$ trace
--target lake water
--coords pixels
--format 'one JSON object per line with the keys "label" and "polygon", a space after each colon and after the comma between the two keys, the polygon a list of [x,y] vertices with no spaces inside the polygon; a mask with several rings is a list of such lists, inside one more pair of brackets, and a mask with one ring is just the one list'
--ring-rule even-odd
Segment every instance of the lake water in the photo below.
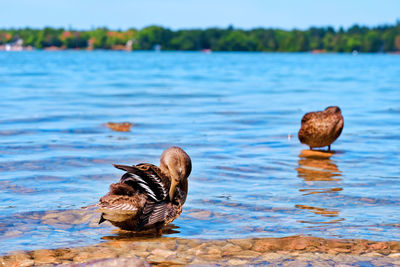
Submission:
{"label": "lake water", "polygon": [[[112,226],[104,224],[98,226],[87,221],[72,224],[68,216],[57,222],[45,221],[52,213],[75,212],[74,218],[79,217],[80,207],[95,203],[122,174],[111,163],[132,164],[147,162],[158,164],[162,150],[172,145],[180,145],[192,157],[193,169],[189,183],[189,195],[182,215],[174,221],[175,231],[168,236],[174,237],[214,239],[256,237],[277,237],[301,234],[330,238],[359,238],[375,240],[400,240],[400,55],[379,55],[254,53],[144,52],[47,52],[0,53],[0,240],[1,254],[9,251],[84,245],[101,242],[105,236],[118,235]],[[306,146],[299,143],[297,134],[302,116],[309,111],[321,110],[330,105],[341,106],[345,122],[343,133],[331,148],[337,152],[329,159],[304,158],[299,156]],[[117,122],[128,121],[135,124],[129,132],[114,132],[103,125],[110,121]]]}

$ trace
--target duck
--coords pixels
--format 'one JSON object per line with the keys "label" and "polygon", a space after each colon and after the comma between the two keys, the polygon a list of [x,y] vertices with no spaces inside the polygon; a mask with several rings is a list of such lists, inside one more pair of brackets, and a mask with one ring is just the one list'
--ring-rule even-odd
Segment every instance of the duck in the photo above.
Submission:
{"label": "duck", "polygon": [[108,221],[113,225],[123,230],[140,232],[152,229],[156,230],[157,235],[161,235],[163,227],[167,225],[177,218],[182,213],[182,209],[187,197],[188,189],[188,178],[191,172],[192,166],[191,159],[187,153],[179,147],[175,146],[165,149],[160,158],[160,167],[149,163],[142,163],[132,166],[113,164],[115,168],[125,171],[119,181],[110,185],[108,193],[101,198],[97,204],[98,210],[101,214],[99,224]]}
{"label": "duck", "polygon": [[331,145],[340,135],[343,129],[344,123],[343,117],[341,113],[341,109],[337,106],[328,106],[325,110],[321,111],[311,112],[305,114],[302,118],[301,123],[301,127],[298,133],[298,137],[301,143],[308,145],[310,149],[323,147],[328,146],[328,151],[331,151]]}

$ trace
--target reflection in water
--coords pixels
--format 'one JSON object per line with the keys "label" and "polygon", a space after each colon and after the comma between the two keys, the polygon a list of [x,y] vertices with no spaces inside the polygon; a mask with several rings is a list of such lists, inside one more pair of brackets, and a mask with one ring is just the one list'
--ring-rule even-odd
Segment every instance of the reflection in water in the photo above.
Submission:
{"label": "reflection in water", "polygon": [[[296,169],[298,173],[298,177],[302,178],[311,188],[302,188],[298,190],[303,193],[303,196],[306,196],[318,194],[322,194],[329,197],[329,194],[337,193],[343,190],[341,187],[333,186],[331,185],[336,185],[340,180],[341,173],[336,164],[329,159],[334,154],[329,152],[319,151],[303,150],[299,156],[298,167]],[[317,215],[333,218],[339,216],[339,210],[335,209],[335,210],[307,205],[295,205],[296,208],[309,211]],[[344,220],[344,218],[337,218],[327,221],[314,221],[300,220],[301,223],[320,224],[327,224],[336,223]],[[328,182],[329,187],[320,188],[318,181],[325,182],[324,185]]]}
{"label": "reflection in water", "polygon": [[[146,231],[137,232],[131,231],[127,231],[119,229],[115,229],[111,231],[111,235],[107,235],[102,237],[101,239],[106,240],[115,240],[134,241],[145,240],[149,239],[153,240],[155,238],[159,238],[155,229],[150,229]],[[164,226],[162,234],[163,237],[166,237],[166,235],[180,233],[179,228],[179,227],[171,223],[171,224]]]}

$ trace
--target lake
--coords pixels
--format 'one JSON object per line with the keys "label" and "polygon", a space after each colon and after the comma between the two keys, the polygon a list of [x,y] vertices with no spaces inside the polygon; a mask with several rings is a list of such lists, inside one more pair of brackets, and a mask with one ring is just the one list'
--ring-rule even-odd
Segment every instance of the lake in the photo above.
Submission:
{"label": "lake", "polygon": [[[35,51],[10,53],[0,52],[0,88],[2,95],[0,102],[0,247],[3,254],[10,251],[83,245],[101,243],[105,236],[117,236],[115,228],[107,224],[97,225],[99,214],[80,210],[84,206],[94,204],[123,173],[113,167],[111,163],[130,164],[145,162],[157,164],[162,151],[172,145],[179,145],[192,157],[193,169],[189,181],[189,195],[182,214],[174,223],[174,230],[165,236],[174,237],[214,239],[258,237],[280,237],[300,234],[328,238],[360,238],[372,240],[400,240],[400,56],[384,54],[322,54],[159,52],[64,51],[58,52]],[[345,120],[342,135],[331,147],[336,153],[329,158],[322,159],[299,156],[307,147],[299,143],[297,136],[301,119],[306,112],[320,110],[331,105],[339,105]],[[130,132],[115,132],[103,125],[108,122],[134,122]]]}

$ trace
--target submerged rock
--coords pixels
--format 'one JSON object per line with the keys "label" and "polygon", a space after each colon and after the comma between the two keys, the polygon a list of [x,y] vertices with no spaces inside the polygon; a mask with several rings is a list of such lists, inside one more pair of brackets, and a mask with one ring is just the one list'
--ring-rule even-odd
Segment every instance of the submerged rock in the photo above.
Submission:
{"label": "submerged rock", "polygon": [[113,122],[109,122],[104,125],[114,131],[123,132],[129,132],[131,127],[133,126],[133,124],[129,122],[123,122],[119,123]]}
{"label": "submerged rock", "polygon": [[360,262],[371,265],[386,266],[400,264],[400,242],[379,242],[367,240],[347,239],[326,239],[307,236],[291,236],[282,238],[260,238],[217,240],[183,239],[165,237],[161,238],[130,238],[126,237],[122,240],[112,240],[92,246],[49,250],[39,250],[28,252],[14,252],[0,258],[0,266],[28,266],[65,264],[61,266],[151,266],[190,265],[217,265],[221,266],[248,265],[317,266],[347,265],[353,266]]}
{"label": "submerged rock", "polygon": [[138,267],[147,267],[151,266],[149,263],[144,260],[140,259],[136,257],[132,257],[128,258],[116,258],[106,259],[94,260],[84,263],[78,264],[74,264],[60,265],[63,267],[129,267],[133,266]]}

